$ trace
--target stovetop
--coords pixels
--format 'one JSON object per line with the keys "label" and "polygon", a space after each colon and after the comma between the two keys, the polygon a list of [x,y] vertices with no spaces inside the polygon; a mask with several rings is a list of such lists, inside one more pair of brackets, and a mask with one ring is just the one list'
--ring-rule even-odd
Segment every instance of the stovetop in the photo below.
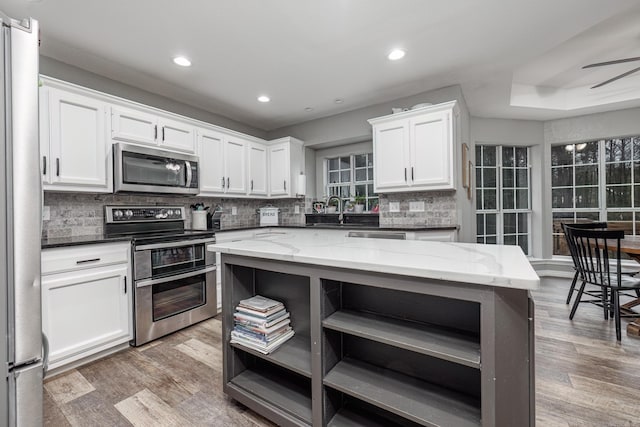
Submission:
{"label": "stovetop", "polygon": [[184,228],[185,211],[183,207],[167,206],[105,206],[105,235],[110,238],[125,237],[131,237],[135,245],[165,242],[173,242],[183,240],[190,240],[215,237],[215,230],[188,230]]}

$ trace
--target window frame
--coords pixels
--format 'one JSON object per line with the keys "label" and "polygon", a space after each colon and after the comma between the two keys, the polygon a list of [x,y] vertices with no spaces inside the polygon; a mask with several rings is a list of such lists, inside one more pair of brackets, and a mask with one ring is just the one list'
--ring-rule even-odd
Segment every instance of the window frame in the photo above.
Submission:
{"label": "window frame", "polygon": [[[365,185],[365,212],[371,212],[376,205],[379,205],[379,195],[373,191],[374,180],[373,176],[375,172],[375,163],[373,157],[373,151],[369,152],[359,152],[341,155],[340,154],[323,159],[324,172],[323,176],[324,182],[324,191],[327,198],[334,194],[330,188],[341,188],[347,185],[347,182],[330,183],[329,175],[331,171],[338,171],[341,177],[341,172],[348,169],[342,169],[332,170],[329,166],[331,160],[338,159],[339,165],[341,158],[350,158],[350,167],[349,196],[344,198],[341,193],[339,196],[344,202],[352,202],[356,195],[356,186],[361,185]],[[363,181],[356,181],[356,169],[365,169],[367,174],[367,180]],[[366,156],[367,165],[363,167],[356,167],[356,156]],[[371,177],[369,178],[369,168],[371,171]],[[369,193],[369,187],[373,193]],[[369,160],[371,164],[369,167]]]}

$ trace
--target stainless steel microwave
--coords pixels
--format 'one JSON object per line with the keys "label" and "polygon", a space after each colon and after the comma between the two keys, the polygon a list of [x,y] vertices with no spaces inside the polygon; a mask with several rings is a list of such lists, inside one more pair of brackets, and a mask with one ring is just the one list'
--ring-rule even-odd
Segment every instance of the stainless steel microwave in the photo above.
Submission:
{"label": "stainless steel microwave", "polygon": [[117,143],[113,145],[114,161],[114,192],[133,192],[179,194],[199,194],[199,169],[198,160],[196,156],[171,152],[121,143]]}

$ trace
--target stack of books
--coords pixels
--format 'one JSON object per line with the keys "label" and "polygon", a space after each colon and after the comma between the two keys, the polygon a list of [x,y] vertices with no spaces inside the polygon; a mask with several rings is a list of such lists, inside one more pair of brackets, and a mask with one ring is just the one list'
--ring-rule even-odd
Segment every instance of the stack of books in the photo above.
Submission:
{"label": "stack of books", "polygon": [[248,299],[241,300],[234,314],[234,328],[231,334],[231,343],[239,344],[264,354],[270,354],[293,336],[294,332],[290,324],[290,314],[285,308],[282,302],[257,295]]}

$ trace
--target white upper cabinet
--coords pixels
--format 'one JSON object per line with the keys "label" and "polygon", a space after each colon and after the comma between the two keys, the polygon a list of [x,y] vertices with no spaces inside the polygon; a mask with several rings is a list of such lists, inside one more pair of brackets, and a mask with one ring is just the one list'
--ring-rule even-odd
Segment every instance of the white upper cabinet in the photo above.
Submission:
{"label": "white upper cabinet", "polygon": [[193,126],[187,123],[135,109],[117,106],[112,106],[111,111],[111,138],[115,141],[121,141],[158,146],[165,149],[190,153],[195,153],[195,134]]}
{"label": "white upper cabinet", "polygon": [[247,192],[247,152],[248,140],[210,129],[203,128],[198,130],[198,154],[200,162],[200,195],[207,196],[213,196],[227,194],[232,194],[240,196],[245,196]]}
{"label": "white upper cabinet", "polygon": [[225,194],[232,194],[245,195],[247,192],[246,180],[247,176],[246,161],[246,153],[248,141],[242,138],[233,136],[225,138],[224,148],[225,154],[225,173],[226,181]]}
{"label": "white upper cabinet", "polygon": [[53,87],[43,86],[40,91],[40,142],[44,190],[107,192],[112,192],[111,155],[110,146],[107,142],[105,121],[107,105],[104,101],[83,95],[73,91],[68,91]]}
{"label": "white upper cabinet", "polygon": [[305,189],[297,189],[297,183],[298,177],[304,170],[304,150],[302,142],[294,138],[288,137],[269,142],[268,152],[269,174],[269,195],[272,197],[294,197],[298,194],[304,194]]}
{"label": "white upper cabinet", "polygon": [[249,173],[248,180],[248,194],[256,196],[267,196],[268,192],[267,177],[267,147],[263,144],[254,142],[250,142],[248,146],[248,169]]}
{"label": "white upper cabinet", "polygon": [[445,103],[369,120],[373,127],[374,167],[374,190],[379,193],[410,191],[441,190],[456,189],[455,155],[457,143],[457,131],[458,109],[455,101]]}

